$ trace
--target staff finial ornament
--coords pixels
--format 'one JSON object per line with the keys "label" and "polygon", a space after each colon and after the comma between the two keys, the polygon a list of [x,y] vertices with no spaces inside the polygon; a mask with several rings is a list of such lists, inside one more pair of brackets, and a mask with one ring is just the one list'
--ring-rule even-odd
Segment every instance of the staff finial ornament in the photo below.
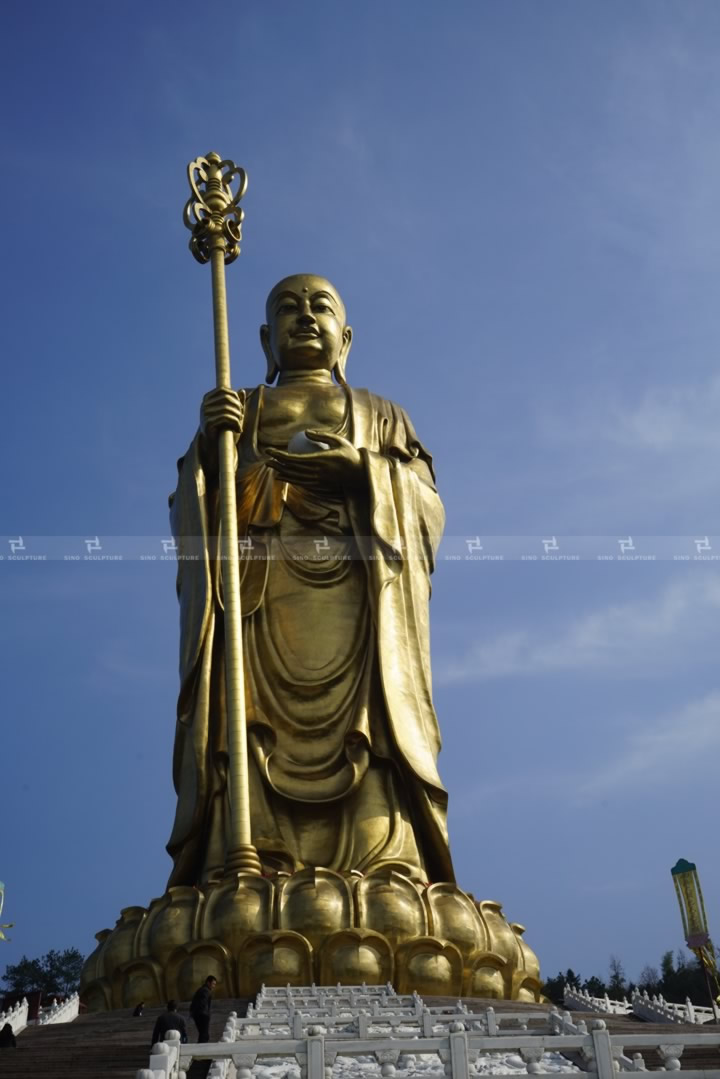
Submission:
{"label": "staff finial ornament", "polygon": [[190,250],[198,262],[207,264],[214,249],[223,249],[225,265],[231,263],[240,255],[241,227],[245,212],[238,205],[247,190],[247,175],[244,169],[228,159],[223,159],[215,152],[210,152],[203,157],[199,157],[188,164],[188,178],[192,193],[183,210],[183,222],[192,233],[189,243]]}

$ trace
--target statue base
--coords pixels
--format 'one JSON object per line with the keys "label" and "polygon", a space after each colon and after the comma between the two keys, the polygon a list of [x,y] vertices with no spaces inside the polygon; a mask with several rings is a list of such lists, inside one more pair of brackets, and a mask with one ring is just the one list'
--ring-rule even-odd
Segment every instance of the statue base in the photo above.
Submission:
{"label": "statue base", "polygon": [[320,867],[260,877],[243,871],[229,879],[208,882],[202,887],[173,887],[146,908],[134,906],[123,909],[114,929],[97,933],[98,946],[86,961],[81,978],[81,998],[91,1011],[131,1007],[143,1000],[149,1007],[173,998],[186,1001],[210,974],[218,978],[217,997],[254,996],[265,985],[393,984],[398,992],[533,1001],[542,999],[538,960],[523,938],[524,926],[506,922],[499,902],[478,901],[449,882],[422,886],[388,867],[368,874],[341,874]]}

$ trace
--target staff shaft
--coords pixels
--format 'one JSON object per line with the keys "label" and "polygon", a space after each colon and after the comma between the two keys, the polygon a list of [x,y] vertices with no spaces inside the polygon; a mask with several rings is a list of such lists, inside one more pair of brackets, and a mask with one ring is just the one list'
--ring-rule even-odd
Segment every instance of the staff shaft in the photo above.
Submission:
{"label": "staff shaft", "polygon": [[[225,875],[242,870],[259,873],[262,869],[252,842],[250,812],[240,588],[238,549],[235,466],[235,439],[231,430],[221,430],[218,441],[222,552],[222,574],[225,632],[226,704],[228,752],[228,788],[230,804],[230,829],[227,837]],[[211,253],[216,378],[217,388],[232,389],[231,381],[226,297],[224,251],[216,247]]]}

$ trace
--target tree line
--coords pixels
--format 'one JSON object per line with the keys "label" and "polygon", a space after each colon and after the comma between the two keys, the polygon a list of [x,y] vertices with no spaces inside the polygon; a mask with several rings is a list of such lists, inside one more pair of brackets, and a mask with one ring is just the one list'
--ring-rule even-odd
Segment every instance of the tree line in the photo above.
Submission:
{"label": "tree line", "polygon": [[28,993],[39,990],[45,997],[70,995],[78,990],[84,957],[80,951],[75,948],[69,948],[62,951],[52,950],[37,959],[29,959],[23,955],[17,964],[8,964],[2,979],[6,993]]}
{"label": "tree line", "polygon": [[606,981],[595,975],[583,980],[571,967],[544,982],[544,994],[557,1005],[563,1005],[563,987],[567,984],[578,990],[585,990],[592,996],[601,997],[606,994],[612,999],[630,998],[634,990],[647,991],[650,996],[661,994],[667,1001],[682,1003],[688,998],[698,1006],[706,1006],[708,1002],[708,991],[705,975],[701,964],[695,957],[689,958],[681,951],[674,952],[670,950],[663,954],[659,967],[647,965],[643,968],[637,983],[628,980],[621,961],[615,956],[610,957],[608,975]]}

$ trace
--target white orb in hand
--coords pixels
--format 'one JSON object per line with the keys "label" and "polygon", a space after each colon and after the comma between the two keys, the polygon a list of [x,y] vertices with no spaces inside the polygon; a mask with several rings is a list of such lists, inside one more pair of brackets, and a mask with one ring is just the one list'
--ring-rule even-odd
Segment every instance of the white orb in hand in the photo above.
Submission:
{"label": "white orb in hand", "polygon": [[288,444],[288,452],[296,454],[305,454],[330,449],[329,444],[321,441],[315,441],[309,438],[305,431],[298,431],[293,435]]}

